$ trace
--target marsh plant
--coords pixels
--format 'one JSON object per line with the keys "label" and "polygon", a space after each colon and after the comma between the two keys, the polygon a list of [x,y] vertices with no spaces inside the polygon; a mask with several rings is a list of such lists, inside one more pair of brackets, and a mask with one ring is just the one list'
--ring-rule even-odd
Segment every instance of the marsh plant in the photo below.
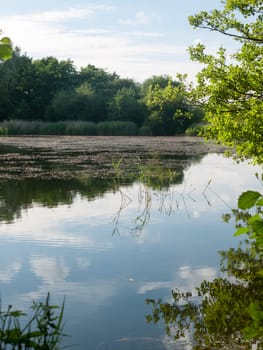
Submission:
{"label": "marsh plant", "polygon": [[50,295],[48,294],[44,302],[33,302],[32,307],[33,313],[26,322],[24,318],[29,316],[20,310],[14,309],[12,305],[8,306],[7,310],[3,310],[1,305],[0,312],[0,350],[27,350],[31,349],[38,350],[58,350],[62,339],[65,335],[63,333],[63,317],[65,300],[61,306],[51,305],[50,302]]}

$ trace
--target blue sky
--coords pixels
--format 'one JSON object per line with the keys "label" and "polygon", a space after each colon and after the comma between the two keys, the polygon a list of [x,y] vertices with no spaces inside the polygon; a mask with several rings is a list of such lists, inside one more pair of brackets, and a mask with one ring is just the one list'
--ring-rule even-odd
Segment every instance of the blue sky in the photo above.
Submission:
{"label": "blue sky", "polygon": [[19,47],[31,57],[35,58],[54,56],[60,59],[70,58],[78,68],[91,64],[106,69],[110,72],[115,72],[122,77],[128,77],[140,82],[153,75],[166,74],[174,76],[178,73],[187,73],[190,80],[194,80],[194,76],[200,68],[198,64],[190,61],[187,51],[188,46],[200,41],[204,43],[211,52],[215,52],[218,46],[227,44],[222,36],[202,30],[194,30],[188,23],[187,17],[201,10],[208,10],[220,7],[220,0],[117,0],[86,1],[82,0],[47,0],[43,1],[29,0],[10,0],[1,2],[0,25],[5,35],[12,38],[14,45]]}

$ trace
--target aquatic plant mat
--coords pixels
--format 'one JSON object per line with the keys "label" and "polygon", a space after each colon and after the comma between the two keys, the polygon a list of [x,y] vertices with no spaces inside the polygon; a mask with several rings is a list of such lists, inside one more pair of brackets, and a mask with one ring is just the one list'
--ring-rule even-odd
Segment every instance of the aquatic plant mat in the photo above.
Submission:
{"label": "aquatic plant mat", "polygon": [[209,153],[220,153],[224,151],[223,147],[214,144],[210,142],[206,143],[202,138],[194,137],[91,137],[69,136],[48,136],[44,137],[0,137],[0,179],[7,179],[37,178],[48,179],[71,179],[81,175],[87,176],[104,178],[111,176],[116,176],[116,172],[125,172],[126,175],[133,174],[138,170],[140,165],[158,159],[158,164],[171,169],[178,167],[178,164],[186,161],[185,158],[194,158]]}

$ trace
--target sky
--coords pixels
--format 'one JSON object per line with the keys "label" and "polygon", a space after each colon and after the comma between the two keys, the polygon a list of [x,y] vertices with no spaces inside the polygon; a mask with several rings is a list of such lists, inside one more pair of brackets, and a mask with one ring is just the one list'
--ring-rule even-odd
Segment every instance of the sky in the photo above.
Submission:
{"label": "sky", "polygon": [[123,78],[131,78],[139,82],[143,81],[153,75],[168,75],[175,77],[177,73],[187,73],[189,81],[194,81],[195,74],[202,67],[197,63],[191,62],[187,50],[189,46],[200,42],[204,43],[210,52],[216,52],[220,45],[227,46],[229,44],[224,37],[205,30],[193,29],[188,23],[188,16],[203,10],[210,10],[214,8],[220,8],[220,0],[90,0],[47,0],[43,1],[29,0],[12,0],[6,1],[0,0],[0,26],[5,36],[9,36],[12,40],[14,45],[19,47],[21,51],[34,59],[50,56],[56,56],[59,60],[66,59],[71,59],[78,70],[90,64],[104,69],[111,73],[115,72]]}

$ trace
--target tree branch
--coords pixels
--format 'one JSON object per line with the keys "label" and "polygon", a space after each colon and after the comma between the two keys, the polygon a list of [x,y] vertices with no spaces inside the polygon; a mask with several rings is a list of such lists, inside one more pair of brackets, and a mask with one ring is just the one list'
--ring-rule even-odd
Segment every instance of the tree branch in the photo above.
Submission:
{"label": "tree branch", "polygon": [[247,40],[263,44],[263,38],[258,38],[246,36],[235,34],[224,31],[217,28],[215,28],[207,26],[201,26],[201,25],[197,27],[201,29],[208,29],[212,31],[215,31],[227,36],[233,37],[239,39]]}

